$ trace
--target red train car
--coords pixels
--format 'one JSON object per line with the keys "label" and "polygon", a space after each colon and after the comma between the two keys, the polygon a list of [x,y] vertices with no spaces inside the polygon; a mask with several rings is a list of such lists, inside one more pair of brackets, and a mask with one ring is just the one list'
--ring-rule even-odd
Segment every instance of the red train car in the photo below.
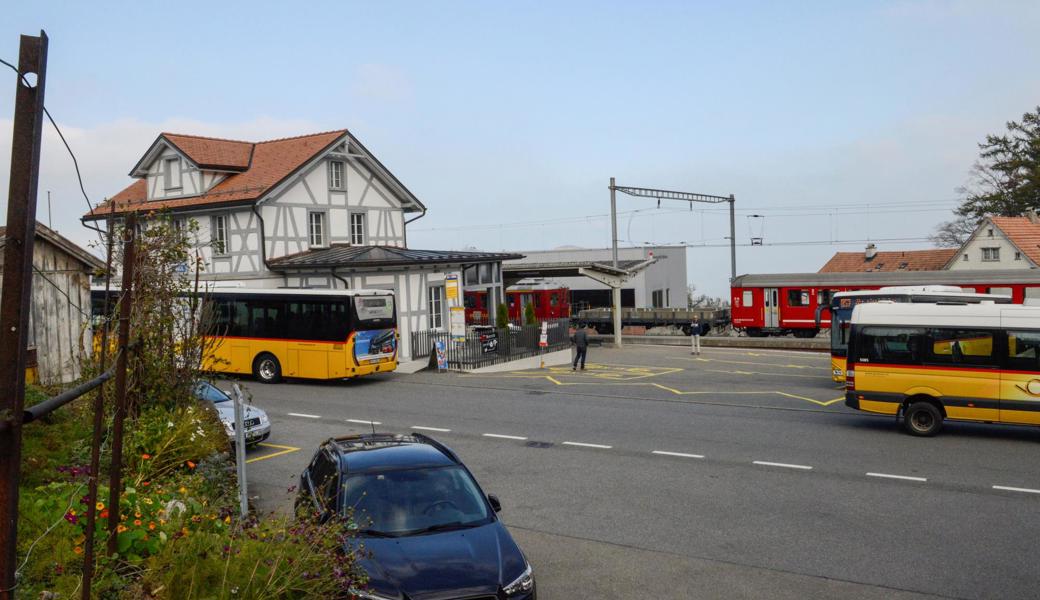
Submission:
{"label": "red train car", "polygon": [[967,291],[1011,296],[1013,303],[1023,303],[1030,299],[1040,299],[1040,271],[1023,269],[1015,270],[985,271],[981,270],[868,272],[856,273],[809,273],[746,275],[738,276],[731,284],[731,317],[734,328],[745,331],[749,336],[757,336],[793,334],[799,337],[813,337],[830,323],[829,309],[822,309],[819,327],[816,318],[817,306],[828,306],[834,293],[841,291],[870,290],[893,286],[945,285],[959,287]]}
{"label": "red train car", "polygon": [[523,320],[526,304],[533,304],[536,319],[543,320],[566,318],[570,317],[569,289],[550,282],[541,282],[532,284],[520,284],[510,287],[506,292],[508,303],[509,320]]}
{"label": "red train car", "polygon": [[[506,291],[508,314],[510,321],[522,321],[526,304],[534,304],[536,320],[544,320],[570,318],[569,288],[545,282],[536,284],[514,286]],[[467,324],[487,324],[493,316],[495,308],[488,305],[487,292],[477,291],[466,291],[464,295],[464,303]]]}

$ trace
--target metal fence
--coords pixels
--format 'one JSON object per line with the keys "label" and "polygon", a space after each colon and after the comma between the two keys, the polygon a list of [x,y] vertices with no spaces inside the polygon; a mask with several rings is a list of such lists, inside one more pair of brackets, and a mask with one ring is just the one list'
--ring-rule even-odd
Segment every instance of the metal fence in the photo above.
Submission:
{"label": "metal fence", "polygon": [[[442,331],[416,331],[411,334],[412,359],[431,357],[436,341],[444,341],[449,369],[459,371],[470,370],[539,355],[543,350],[539,345],[541,330],[541,324],[519,326],[511,324],[508,328],[498,329],[484,326],[468,327],[465,341],[452,341],[450,333]],[[547,320],[547,346],[543,352],[550,352],[568,348],[570,344],[569,319]]]}

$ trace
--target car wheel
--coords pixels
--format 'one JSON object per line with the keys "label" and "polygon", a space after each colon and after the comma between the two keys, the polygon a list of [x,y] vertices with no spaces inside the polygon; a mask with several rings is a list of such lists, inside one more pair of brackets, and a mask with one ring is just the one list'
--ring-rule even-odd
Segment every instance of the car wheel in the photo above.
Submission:
{"label": "car wheel", "polygon": [[256,379],[263,383],[276,383],[281,381],[281,369],[280,364],[276,357],[269,353],[263,353],[256,358],[253,365],[253,374]]}
{"label": "car wheel", "polygon": [[943,414],[933,403],[926,401],[917,401],[910,404],[904,411],[904,426],[909,433],[916,436],[934,436],[941,430],[943,422]]}

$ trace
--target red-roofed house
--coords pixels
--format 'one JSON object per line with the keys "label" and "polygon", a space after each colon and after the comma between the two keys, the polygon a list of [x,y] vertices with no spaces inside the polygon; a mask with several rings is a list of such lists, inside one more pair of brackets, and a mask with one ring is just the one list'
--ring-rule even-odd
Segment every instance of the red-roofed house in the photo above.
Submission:
{"label": "red-roofed house", "polygon": [[820,273],[855,272],[927,271],[942,270],[951,257],[957,253],[957,249],[937,249],[894,251],[878,251],[872,243],[864,252],[837,252],[819,271]]}
{"label": "red-roofed house", "polygon": [[402,355],[409,356],[409,331],[447,327],[446,275],[457,274],[466,289],[484,291],[492,303],[504,302],[500,262],[522,256],[511,254],[407,249],[406,225],[424,215],[427,208],[346,129],[260,142],[250,142],[168,133],[160,134],[129,173],[135,181],[82,218],[91,222],[121,217],[130,211],[167,213],[179,226],[191,219],[199,225],[195,243],[204,263],[201,280],[237,283],[250,287],[376,288],[396,290]]}
{"label": "red-roofed house", "polygon": [[1040,217],[1031,212],[1022,217],[989,217],[983,220],[969,238],[947,262],[944,268],[951,270],[980,270],[1033,269],[1040,266]]}

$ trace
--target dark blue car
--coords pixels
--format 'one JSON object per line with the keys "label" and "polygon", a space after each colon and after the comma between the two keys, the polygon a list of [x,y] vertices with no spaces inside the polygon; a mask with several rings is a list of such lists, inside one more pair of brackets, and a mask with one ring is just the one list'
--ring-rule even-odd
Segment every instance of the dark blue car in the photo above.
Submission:
{"label": "dark blue car", "polygon": [[537,596],[532,568],[496,514],[502,508],[496,496],[485,495],[473,477],[452,450],[424,435],[365,434],[331,439],[322,444],[301,477],[297,507],[309,505],[321,515],[346,514],[359,533],[355,543],[362,544],[371,555],[360,563],[370,578],[365,590],[353,590],[354,597],[371,600],[535,600]]}

